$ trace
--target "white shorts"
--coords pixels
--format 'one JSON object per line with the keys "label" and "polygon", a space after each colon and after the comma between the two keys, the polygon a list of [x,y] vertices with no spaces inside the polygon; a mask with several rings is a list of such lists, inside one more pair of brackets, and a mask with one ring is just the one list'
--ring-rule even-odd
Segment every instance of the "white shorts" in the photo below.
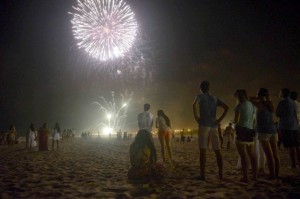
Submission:
{"label": "white shorts", "polygon": [[198,133],[198,140],[199,148],[202,149],[207,149],[208,141],[209,136],[212,144],[212,149],[215,150],[220,150],[220,146],[219,137],[217,129],[217,127],[213,127],[199,126]]}
{"label": "white shorts", "polygon": [[268,141],[273,140],[277,141],[278,139],[278,135],[277,133],[275,134],[262,133],[258,133],[258,140],[263,141]]}

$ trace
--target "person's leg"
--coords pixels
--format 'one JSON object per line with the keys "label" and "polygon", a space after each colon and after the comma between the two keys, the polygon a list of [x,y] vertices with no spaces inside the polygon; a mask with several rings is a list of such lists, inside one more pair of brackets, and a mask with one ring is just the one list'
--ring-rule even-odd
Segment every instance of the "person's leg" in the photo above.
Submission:
{"label": "person's leg", "polygon": [[209,147],[211,140],[210,142],[210,137],[208,135],[207,144],[207,149],[211,148]]}
{"label": "person's leg", "polygon": [[59,149],[59,140],[56,140],[57,144],[57,149]]}
{"label": "person's leg", "polygon": [[29,149],[33,148],[32,147],[32,139],[30,137],[29,142]]}
{"label": "person's leg", "polygon": [[230,137],[230,135],[226,137],[228,138],[227,142],[227,149],[230,149],[231,142]]}
{"label": "person's leg", "polygon": [[165,144],[164,135],[165,132],[161,131],[159,131],[158,134],[159,141],[161,146],[161,150],[163,161],[164,162],[165,162],[165,158],[164,147],[165,149],[164,144]]}
{"label": "person's leg", "polygon": [[293,131],[288,131],[288,130],[286,131],[282,131],[282,140],[284,147],[285,148],[289,150],[289,154],[291,162],[291,166],[292,168],[296,168],[296,148],[294,147],[295,139],[294,141],[295,137],[293,135]]}
{"label": "person's leg", "polygon": [[289,153],[291,161],[291,166],[292,168],[296,168],[296,148],[294,147],[289,147],[288,150],[289,148]]}
{"label": "person's leg", "polygon": [[[300,128],[299,130],[294,132],[294,140],[295,140],[294,144],[296,152],[296,155],[299,168],[300,166]],[[296,164],[297,166],[297,163]]]}
{"label": "person's leg", "polygon": [[243,182],[248,182],[248,167],[246,153],[246,148],[245,144],[242,143],[238,141],[236,141],[236,146],[241,159],[241,163],[242,169],[243,178],[240,180]]}
{"label": "person's leg", "polygon": [[52,152],[54,149],[54,142],[55,142],[52,138]]}
{"label": "person's leg", "polygon": [[270,178],[274,178],[275,176],[275,165],[273,156],[273,152],[271,148],[270,142],[266,140],[261,140],[260,142],[266,156],[267,157],[267,161],[269,170]]}
{"label": "person's leg", "polygon": [[206,156],[206,151],[208,139],[208,136],[210,129],[209,127],[201,126],[199,126],[198,135],[198,144],[200,152],[199,158],[200,164],[200,178],[201,180],[205,180],[205,174]]}
{"label": "person's leg", "polygon": [[220,149],[220,142],[218,133],[217,128],[211,128],[210,132],[209,133],[210,138],[211,136],[212,149],[215,151],[217,163],[218,165],[219,175],[219,179],[221,180],[225,179],[223,177],[223,158]]}
{"label": "person's leg", "polygon": [[215,153],[217,161],[219,172],[219,179],[222,180],[224,179],[223,174],[223,158],[220,150],[215,150]]}
{"label": "person's leg", "polygon": [[220,142],[220,147],[223,148],[223,137],[219,136]]}
{"label": "person's leg", "polygon": [[264,174],[265,172],[265,167],[267,160],[265,159],[267,159],[263,148],[259,140],[256,139],[255,145],[256,144],[258,145],[255,147],[256,157],[257,161],[258,169],[259,172]]}
{"label": "person's leg", "polygon": [[168,152],[169,158],[169,159],[172,163],[173,159],[172,161],[172,156],[171,141],[172,132],[170,130],[166,133],[165,137],[166,147]]}
{"label": "person's leg", "polygon": [[249,144],[251,145],[247,145],[246,150],[247,148],[247,152],[250,158],[252,170],[253,176],[253,180],[256,180],[257,178],[257,161],[255,153],[255,148],[254,144]]}
{"label": "person's leg", "polygon": [[206,157],[206,149],[201,149],[200,147],[200,176],[201,180],[205,180],[205,173]]}
{"label": "person's leg", "polygon": [[270,144],[273,156],[274,162],[275,178],[278,178],[279,177],[280,163],[279,158],[277,145],[278,139],[278,135],[276,134],[272,136],[270,140]]}

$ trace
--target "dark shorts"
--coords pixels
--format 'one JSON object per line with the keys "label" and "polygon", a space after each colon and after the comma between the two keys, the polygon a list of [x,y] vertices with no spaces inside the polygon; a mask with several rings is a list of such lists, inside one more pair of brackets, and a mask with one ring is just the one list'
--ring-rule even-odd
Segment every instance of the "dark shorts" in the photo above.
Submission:
{"label": "dark shorts", "polygon": [[282,141],[285,148],[295,147],[299,147],[300,145],[300,131],[294,130],[293,131],[289,130],[283,130],[281,131],[282,135]]}
{"label": "dark shorts", "polygon": [[236,140],[243,142],[253,142],[254,140],[255,135],[255,131],[252,129],[251,129],[244,127],[236,126]]}

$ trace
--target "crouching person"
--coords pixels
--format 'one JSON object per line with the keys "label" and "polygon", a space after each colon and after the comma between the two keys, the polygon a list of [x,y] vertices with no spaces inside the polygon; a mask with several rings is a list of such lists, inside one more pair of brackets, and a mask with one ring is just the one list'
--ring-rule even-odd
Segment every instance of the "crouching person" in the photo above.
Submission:
{"label": "crouching person", "polygon": [[158,179],[162,178],[163,174],[163,166],[160,164],[156,163],[157,159],[156,151],[151,133],[144,129],[140,130],[139,130],[137,134],[133,143],[131,144],[130,149],[130,158],[131,166],[128,172],[128,179],[130,180],[147,181],[153,179]]}

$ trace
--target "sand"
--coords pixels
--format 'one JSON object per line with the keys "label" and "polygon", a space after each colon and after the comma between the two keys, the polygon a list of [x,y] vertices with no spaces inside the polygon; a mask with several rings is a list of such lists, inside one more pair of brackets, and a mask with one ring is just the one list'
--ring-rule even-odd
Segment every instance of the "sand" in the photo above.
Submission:
{"label": "sand", "polygon": [[[10,149],[6,146],[0,144],[0,192],[1,198],[116,198],[241,198],[300,198],[300,168],[294,169],[289,168],[288,152],[284,149],[280,150],[281,168],[280,180],[267,181],[265,176],[260,176],[257,182],[250,181],[248,185],[240,183],[241,173],[236,168],[238,155],[236,149],[222,149],[224,160],[224,181],[220,181],[217,176],[217,167],[214,154],[210,149],[207,154],[207,178],[206,182],[195,179],[199,174],[199,154],[196,142],[190,143],[173,143],[174,168],[172,169],[167,163],[166,167],[171,170],[166,173],[165,178],[159,182],[137,183],[132,183],[127,180],[127,171],[130,165],[128,150],[132,140],[126,141],[92,138],[85,139],[76,138],[74,142],[64,142],[60,144],[60,150],[41,152],[34,150],[25,150],[25,144],[21,143]],[[158,153],[159,162],[162,161],[159,144],[156,138],[155,143]]]}

